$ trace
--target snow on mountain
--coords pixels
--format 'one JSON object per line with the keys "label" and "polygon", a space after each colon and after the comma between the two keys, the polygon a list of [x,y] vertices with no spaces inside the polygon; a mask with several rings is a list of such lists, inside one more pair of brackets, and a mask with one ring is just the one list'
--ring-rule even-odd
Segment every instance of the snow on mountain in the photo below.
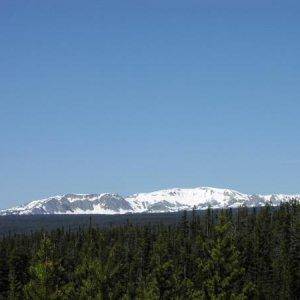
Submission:
{"label": "snow on mountain", "polygon": [[176,211],[180,208],[183,209],[192,209],[194,206],[199,209],[207,208],[209,206],[218,208],[222,207],[226,207],[232,203],[229,201],[234,200],[236,204],[247,200],[248,196],[232,190],[206,187],[198,187],[200,188],[186,189],[181,189],[177,188],[157,191],[149,193],[142,193],[133,195],[125,199],[131,204],[131,205],[135,211],[141,211],[149,210],[151,211],[160,204],[163,206],[166,201],[169,205],[169,210]]}
{"label": "snow on mountain", "polygon": [[126,213],[132,211],[132,209],[128,202],[122,197],[116,194],[110,194],[68,194],[61,196],[57,196],[31,202],[29,204],[0,211],[0,215],[5,215],[14,214],[18,215],[27,214],[107,214]]}
{"label": "snow on mountain", "polygon": [[237,207],[244,205],[249,207],[260,206],[270,203],[272,205],[278,205],[283,202],[293,199],[300,201],[300,195],[284,195],[280,194],[268,195],[248,195],[233,190],[208,187],[197,187],[199,188],[184,189],[176,188],[156,191],[148,193],[140,193],[125,197],[120,195],[107,193],[103,194],[69,194],[33,201],[28,204],[0,211],[0,215],[47,214],[117,214],[150,212],[171,212],[183,210],[200,209],[206,209],[207,207],[218,208]]}

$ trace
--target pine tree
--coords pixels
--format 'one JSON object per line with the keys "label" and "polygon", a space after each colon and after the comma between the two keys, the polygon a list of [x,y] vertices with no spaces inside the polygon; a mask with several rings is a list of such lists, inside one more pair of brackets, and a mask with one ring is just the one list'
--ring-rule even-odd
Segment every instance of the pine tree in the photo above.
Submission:
{"label": "pine tree", "polygon": [[[0,299],[120,299],[124,300],[143,299],[258,299],[297,299],[299,293],[300,234],[299,202],[284,203],[279,207],[266,207],[254,209],[242,208],[237,211],[223,211],[209,210],[204,214],[192,212],[191,217],[185,212],[179,221],[178,215],[174,215],[174,219],[158,219],[161,224],[135,225],[131,222],[121,226],[112,226],[108,228],[97,228],[91,225],[74,230],[54,229],[45,234],[39,231],[28,234],[10,234],[0,238]],[[169,224],[164,226],[164,220]]]}
{"label": "pine tree", "polygon": [[158,291],[159,299],[171,299],[173,298],[175,293],[176,281],[174,273],[174,266],[173,261],[170,260],[160,265],[158,265],[154,271],[156,284]]}
{"label": "pine tree", "polygon": [[256,218],[252,234],[253,236],[253,245],[252,243],[253,252],[249,270],[251,276],[250,278],[256,286],[258,291],[258,296],[262,298],[270,298],[273,296],[274,288],[274,270],[272,265],[274,257],[273,253],[274,249],[274,237],[273,239],[274,232],[273,228],[275,223],[272,223],[272,213],[270,205],[265,205],[267,206],[261,208],[259,212],[256,216]]}
{"label": "pine tree", "polygon": [[40,247],[37,252],[34,263],[30,268],[30,272],[31,278],[30,282],[25,286],[24,292],[27,299],[54,299],[62,292],[60,291],[61,283],[60,281],[61,277],[62,269],[60,265],[55,259],[55,254],[53,242],[46,236],[42,239]]}
{"label": "pine tree", "polygon": [[8,262],[9,270],[9,292],[8,299],[19,299],[23,298],[22,289],[23,291],[23,286],[28,280],[28,272],[27,274],[29,260],[28,255],[19,241],[9,254]]}
{"label": "pine tree", "polygon": [[9,291],[9,268],[6,250],[0,243],[0,299],[6,299]]}
{"label": "pine tree", "polygon": [[300,209],[299,205],[295,205],[294,212],[290,209],[291,216],[289,233],[288,254],[288,268],[286,268],[285,281],[285,285],[286,289],[285,296],[291,298],[295,295],[300,295]]}
{"label": "pine tree", "polygon": [[115,248],[112,248],[106,260],[107,261],[102,260],[98,258],[93,258],[90,252],[83,259],[81,263],[75,271],[79,289],[78,294],[83,299],[109,299],[111,291],[115,288],[114,284],[115,277],[119,270],[120,266],[116,263]]}
{"label": "pine tree", "polygon": [[245,271],[242,266],[241,268],[240,255],[235,245],[235,240],[232,229],[232,225],[228,220],[224,213],[221,213],[219,224],[214,227],[214,234],[215,238],[208,250],[208,261],[204,260],[200,266],[202,274],[204,280],[203,287],[207,298],[214,299],[228,299],[233,297],[242,299],[246,297],[245,293],[250,289],[250,284],[243,286],[241,280],[241,279]]}

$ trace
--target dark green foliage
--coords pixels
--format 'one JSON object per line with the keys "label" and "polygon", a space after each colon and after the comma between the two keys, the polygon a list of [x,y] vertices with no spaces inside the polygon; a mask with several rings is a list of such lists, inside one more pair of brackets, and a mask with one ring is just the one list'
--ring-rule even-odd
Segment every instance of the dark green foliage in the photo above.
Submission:
{"label": "dark green foliage", "polygon": [[242,265],[239,252],[237,249],[235,234],[230,221],[225,213],[221,213],[219,223],[214,228],[214,238],[212,242],[207,244],[207,256],[208,258],[200,260],[199,271],[203,273],[202,277],[203,281],[203,290],[206,298],[213,299],[228,299],[232,297],[241,299],[245,298],[246,294],[251,287],[253,283],[244,281],[243,278],[245,271]]}
{"label": "dark green foliage", "polygon": [[0,241],[0,299],[171,299],[296,299],[299,294],[299,202],[290,202],[275,208],[269,206],[256,210],[249,209],[242,207],[235,211],[227,210],[222,211],[208,210],[201,214],[195,210],[191,213],[183,212],[177,223],[164,222],[147,224],[133,224],[130,220],[121,226],[98,228],[93,226],[93,219],[89,219],[88,226],[74,230],[57,229],[49,232],[42,231],[25,234],[3,236]]}

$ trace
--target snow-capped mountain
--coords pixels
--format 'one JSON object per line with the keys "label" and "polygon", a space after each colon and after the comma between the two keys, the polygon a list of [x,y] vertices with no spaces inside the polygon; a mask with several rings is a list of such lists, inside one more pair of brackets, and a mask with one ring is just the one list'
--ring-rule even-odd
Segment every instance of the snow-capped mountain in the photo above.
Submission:
{"label": "snow-capped mountain", "polygon": [[33,201],[28,204],[0,211],[0,215],[49,214],[119,214],[149,212],[173,212],[183,210],[191,210],[195,207],[197,209],[206,209],[207,207],[218,208],[238,207],[244,205],[249,207],[266,205],[264,204],[269,203],[275,205],[294,199],[300,201],[300,195],[284,195],[280,194],[268,195],[251,195],[245,194],[232,190],[207,187],[197,187],[199,188],[185,189],[177,188],[157,191],[148,193],[140,193],[125,197],[120,195],[107,193],[103,194],[69,194]]}

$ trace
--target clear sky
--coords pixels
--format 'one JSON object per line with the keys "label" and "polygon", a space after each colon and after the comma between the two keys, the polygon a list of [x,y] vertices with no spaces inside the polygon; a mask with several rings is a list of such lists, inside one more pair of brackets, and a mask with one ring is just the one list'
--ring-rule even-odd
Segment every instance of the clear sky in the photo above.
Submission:
{"label": "clear sky", "polygon": [[233,188],[246,193],[300,193],[300,1],[275,1],[210,1],[142,0],[98,1],[54,0],[48,1],[0,0],[0,209],[48,196],[71,192],[83,193],[106,192],[117,192],[122,194],[174,187],[212,186]]}

